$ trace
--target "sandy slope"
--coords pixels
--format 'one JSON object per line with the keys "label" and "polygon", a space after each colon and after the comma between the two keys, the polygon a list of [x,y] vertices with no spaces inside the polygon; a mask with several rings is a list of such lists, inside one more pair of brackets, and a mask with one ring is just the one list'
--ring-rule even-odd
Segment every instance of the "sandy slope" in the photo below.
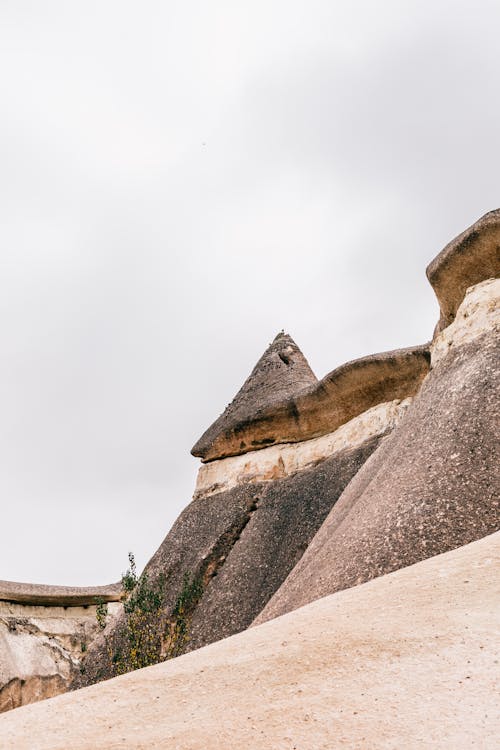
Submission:
{"label": "sandy slope", "polygon": [[499,672],[499,580],[500,532],[479,541],[313,603],[290,614],[167,663],[4,714],[0,719],[0,747],[18,750],[127,748],[232,749],[313,750],[340,748],[455,748],[494,749],[500,732],[498,694],[494,684]]}

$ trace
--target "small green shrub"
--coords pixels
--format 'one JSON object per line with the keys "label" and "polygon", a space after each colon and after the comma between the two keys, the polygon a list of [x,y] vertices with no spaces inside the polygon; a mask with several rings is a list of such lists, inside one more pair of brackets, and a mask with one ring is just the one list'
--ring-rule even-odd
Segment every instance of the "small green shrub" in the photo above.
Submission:
{"label": "small green shrub", "polygon": [[162,653],[165,659],[172,658],[183,652],[183,648],[189,640],[189,632],[190,624],[193,612],[203,593],[203,583],[201,578],[185,573],[183,579],[183,586],[173,608],[171,616],[168,621],[168,625],[165,631],[162,646]]}
{"label": "small green shrub", "polygon": [[[165,605],[165,575],[160,575],[152,581],[147,572],[138,576],[133,552],[128,554],[129,568],[122,576],[121,583],[125,595],[123,604],[125,617],[119,632],[106,639],[110,667],[113,674],[117,675],[164,661],[182,653],[189,638],[189,631],[192,614],[203,593],[203,583],[201,577],[185,573],[181,590],[170,613],[167,612]],[[107,613],[98,604],[97,615],[100,627],[104,627]]]}
{"label": "small green shrub", "polygon": [[98,599],[96,607],[96,618],[98,625],[100,629],[104,629],[106,627],[106,623],[108,612],[108,604],[102,599]]}

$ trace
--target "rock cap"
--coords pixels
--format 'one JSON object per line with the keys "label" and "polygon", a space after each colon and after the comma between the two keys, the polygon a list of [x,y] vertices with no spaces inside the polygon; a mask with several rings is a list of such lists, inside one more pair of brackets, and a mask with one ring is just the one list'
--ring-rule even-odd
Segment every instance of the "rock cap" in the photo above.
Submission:
{"label": "rock cap", "polygon": [[441,315],[436,334],[452,323],[468,288],[482,281],[500,276],[500,208],[487,213],[448,244],[426,268],[427,277],[433,288],[439,302]]}
{"label": "rock cap", "polygon": [[233,455],[237,455],[278,443],[297,442],[327,434],[377,404],[414,396],[429,369],[430,355],[428,345],[424,345],[372,355],[346,363],[324,377],[293,394],[266,404],[254,403],[254,410],[247,409],[244,418],[217,422],[210,428],[192,450],[193,455],[201,457],[203,461],[209,461]]}

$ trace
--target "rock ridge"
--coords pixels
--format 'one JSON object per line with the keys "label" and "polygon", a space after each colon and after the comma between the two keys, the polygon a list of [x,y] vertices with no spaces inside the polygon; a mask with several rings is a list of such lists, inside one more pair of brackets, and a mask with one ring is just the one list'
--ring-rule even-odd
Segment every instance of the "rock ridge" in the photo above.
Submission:
{"label": "rock ridge", "polygon": [[102,586],[84,587],[75,587],[25,583],[0,580],[0,601],[14,602],[34,605],[75,606],[96,604],[100,601],[107,602],[119,601],[122,597],[122,588],[120,583]]}

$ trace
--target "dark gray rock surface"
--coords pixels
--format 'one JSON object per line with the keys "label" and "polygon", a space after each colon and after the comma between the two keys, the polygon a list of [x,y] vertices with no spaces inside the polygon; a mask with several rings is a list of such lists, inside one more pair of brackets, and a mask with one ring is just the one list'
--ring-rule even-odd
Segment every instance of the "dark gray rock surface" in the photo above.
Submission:
{"label": "dark gray rock surface", "polygon": [[[145,569],[152,588],[156,590],[162,589],[162,610],[168,615],[173,611],[183,587],[185,576],[189,576],[191,580],[209,575],[214,562],[230,547],[248,521],[254,504],[254,489],[249,486],[241,486],[228,493],[222,499],[216,495],[191,502],[181,514]],[[116,675],[119,661],[117,655],[128,648],[124,634],[125,618],[124,614],[91,645],[83,661],[83,668],[71,687],[78,688]],[[167,628],[166,623],[158,621],[158,632]]]}
{"label": "dark gray rock surface", "polygon": [[257,619],[258,623],[288,612],[316,599],[466,544],[494,532],[500,527],[499,382],[499,341],[490,333],[452,351],[426,378],[421,390],[395,430],[385,438],[348,486],[295,568]]}
{"label": "dark gray rock surface", "polygon": [[[380,437],[375,437],[353,449],[346,449],[319,463],[315,467],[280,480],[241,485],[228,491],[195,500],[185,509],[145,569],[150,581],[154,583],[164,578],[162,614],[157,623],[159,636],[175,624],[173,616],[187,577],[199,584],[195,597],[185,605],[184,619],[188,625],[187,640],[177,645],[174,655],[197,648],[242,630],[249,626],[298,561],[345,487],[378,444]],[[113,660],[118,652],[127,647],[123,634],[124,615],[113,628],[91,646],[84,661],[84,670],[75,681],[72,687],[80,687],[114,676],[116,664]]]}
{"label": "dark gray rock surface", "polygon": [[[299,560],[317,531],[346,486],[379,443],[380,436],[366,441],[356,449],[346,449],[323,461],[313,468],[302,471],[290,477],[254,485],[255,508],[237,543],[231,549],[217,575],[211,579],[201,600],[193,615],[189,651],[241,631],[250,625]],[[224,495],[231,495],[231,491],[220,495],[220,501],[225,502]]]}

